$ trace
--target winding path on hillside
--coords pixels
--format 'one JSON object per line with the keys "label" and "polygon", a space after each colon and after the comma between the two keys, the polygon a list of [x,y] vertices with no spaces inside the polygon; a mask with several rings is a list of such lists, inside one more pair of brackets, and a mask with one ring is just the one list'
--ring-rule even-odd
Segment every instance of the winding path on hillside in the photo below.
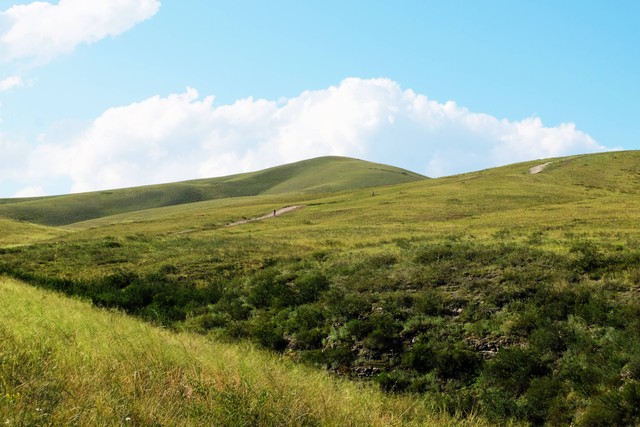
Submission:
{"label": "winding path on hillside", "polygon": [[251,222],[263,220],[273,218],[280,215],[305,207],[304,205],[297,205],[293,206],[289,206],[275,210],[270,213],[256,218],[248,219],[241,220],[230,223],[225,226],[229,227],[236,226],[244,224]]}

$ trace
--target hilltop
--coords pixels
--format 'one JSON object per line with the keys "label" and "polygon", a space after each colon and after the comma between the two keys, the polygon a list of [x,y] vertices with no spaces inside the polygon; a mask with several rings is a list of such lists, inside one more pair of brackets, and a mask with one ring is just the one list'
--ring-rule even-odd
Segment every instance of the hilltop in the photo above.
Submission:
{"label": "hilltop", "polygon": [[95,218],[146,209],[184,204],[217,199],[288,193],[323,193],[403,183],[426,179],[421,175],[395,167],[378,164],[356,159],[332,156],[307,160],[254,172],[218,178],[201,179],[182,182],[50,197],[0,200],[0,216],[46,225],[60,226]]}
{"label": "hilltop", "polygon": [[[189,204],[156,208],[110,216],[74,224],[73,229],[97,227],[120,224],[121,233],[129,223],[144,223],[158,232],[209,232],[237,220],[259,217],[281,207],[291,205],[308,205],[307,209],[295,216],[300,220],[286,225],[288,230],[295,229],[295,234],[312,235],[317,232],[321,235],[331,235],[343,242],[350,241],[346,236],[358,235],[358,241],[366,240],[376,242],[386,236],[420,238],[424,236],[441,238],[457,234],[469,234],[486,237],[499,231],[514,235],[539,232],[560,237],[569,232],[595,234],[599,231],[611,231],[610,222],[615,220],[615,229],[638,229],[633,209],[640,191],[640,151],[628,151],[537,160],[437,179],[427,179],[376,189],[376,196],[371,198],[371,190],[355,190],[342,193],[261,195],[257,197],[227,198]],[[275,241],[284,228],[281,221],[277,227],[263,228]],[[546,164],[541,173],[531,174],[529,169]],[[612,212],[621,214],[613,219]]]}

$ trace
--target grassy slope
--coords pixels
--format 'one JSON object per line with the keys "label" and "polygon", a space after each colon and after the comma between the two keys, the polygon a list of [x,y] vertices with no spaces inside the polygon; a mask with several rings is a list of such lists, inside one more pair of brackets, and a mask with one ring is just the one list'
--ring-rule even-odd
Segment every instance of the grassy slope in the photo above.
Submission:
{"label": "grassy slope", "polygon": [[[533,236],[541,236],[541,244],[550,249],[566,250],[566,243],[577,238],[588,238],[611,244],[640,238],[640,183],[636,169],[640,163],[640,152],[620,152],[557,160],[542,173],[530,176],[527,169],[543,162],[536,161],[451,177],[377,188],[375,197],[371,197],[371,189],[324,195],[276,195],[215,200],[129,213],[78,223],[73,228],[80,231],[61,238],[55,246],[34,247],[23,260],[24,265],[43,271],[69,272],[72,276],[98,276],[120,268],[130,268],[141,272],[152,271],[170,261],[185,275],[198,280],[208,278],[211,271],[231,257],[238,263],[250,265],[265,257],[307,256],[322,250],[336,255],[366,251],[397,251],[398,242],[407,241],[415,244],[461,238],[526,242]],[[229,228],[224,225],[239,219],[257,217],[279,207],[301,204],[306,208],[276,218]],[[52,257],[46,254],[59,247],[68,247],[68,257],[56,255],[56,261],[38,262],[38,256]],[[105,240],[118,240],[122,247],[112,250],[100,249]]]}
{"label": "grassy slope", "polygon": [[219,178],[205,179],[175,183],[52,197],[23,199],[10,199],[0,200],[0,216],[47,225],[63,225],[100,217],[158,207],[184,204],[207,200],[268,194],[291,193],[318,193],[408,182],[425,179],[420,175],[397,168],[354,159],[338,157],[324,157],[267,169],[262,171]]}
{"label": "grassy slope", "polygon": [[96,309],[83,302],[63,298],[50,292],[35,289],[12,280],[0,277],[0,395],[0,421],[5,425],[220,425],[333,425],[337,426],[446,425],[486,425],[478,419],[468,418],[463,422],[441,413],[419,398],[386,396],[372,388],[330,378],[326,375],[241,344],[222,344],[201,336],[171,333],[114,312]]}
{"label": "grassy slope", "polygon": [[[524,163],[457,176],[377,188],[373,198],[370,189],[327,194],[283,194],[215,200],[129,213],[75,224],[75,231],[52,242],[7,251],[0,256],[0,263],[39,274],[41,279],[62,278],[90,284],[120,271],[132,271],[141,276],[201,287],[222,279],[241,289],[237,300],[244,303],[262,271],[278,270],[283,278],[312,271],[324,274],[332,285],[366,307],[356,316],[360,322],[376,318],[379,305],[408,298],[410,306],[400,309],[400,327],[408,330],[426,319],[412,299],[439,297],[442,307],[426,317],[432,331],[466,339],[518,340],[526,350],[547,344],[527,343],[534,331],[538,340],[554,331],[567,331],[578,339],[561,345],[574,346],[585,340],[588,351],[573,347],[563,353],[531,352],[530,359],[547,358],[550,372],[577,372],[599,383],[594,390],[576,387],[573,379],[551,378],[548,389],[570,394],[566,407],[557,406],[556,416],[564,422],[589,419],[607,402],[619,402],[614,395],[623,382],[631,387],[636,384],[621,367],[640,357],[639,349],[630,347],[616,355],[605,352],[632,341],[630,331],[621,328],[616,319],[637,312],[640,277],[640,152],[621,152],[556,159],[541,174],[528,175],[529,168],[548,160]],[[506,414],[546,407],[527,394],[546,389],[519,379],[525,389],[509,397]],[[418,260],[422,250],[442,247],[450,245],[482,260]],[[224,225],[238,219],[256,217],[278,207],[304,203],[305,208],[280,217],[229,228]],[[291,316],[293,308],[257,309],[259,316],[237,321],[236,333],[245,333],[268,316]],[[558,308],[559,319],[544,311],[556,301],[569,301],[570,307]],[[348,334],[342,338],[346,349],[359,349],[370,337],[351,343]],[[226,315],[218,305],[205,307],[205,315]],[[331,314],[323,314],[329,324],[322,326],[323,337],[330,331]],[[579,255],[596,260],[594,265],[582,265]],[[313,306],[320,310],[329,303],[323,297]],[[594,242],[598,247],[592,254],[585,242]],[[546,415],[534,415],[529,419],[539,423]],[[583,252],[570,252],[577,243]],[[491,257],[485,262],[480,254],[486,252]],[[465,308],[461,317],[452,309]],[[288,317],[274,317],[276,324]]]}
{"label": "grassy slope", "polygon": [[0,247],[30,244],[39,241],[52,239],[67,234],[59,229],[21,222],[0,218]]}
{"label": "grassy slope", "polygon": [[[335,238],[345,245],[351,242],[359,245],[397,238],[441,238],[457,234],[469,234],[486,237],[498,231],[525,238],[534,231],[561,238],[567,233],[585,233],[595,236],[600,232],[611,234],[638,230],[638,205],[640,189],[640,152],[621,152],[557,159],[540,174],[529,175],[528,168],[547,161],[535,161],[450,177],[377,188],[375,197],[370,197],[371,190],[356,191],[323,195],[280,195],[218,200],[156,209],[103,218],[75,225],[77,229],[99,227],[85,236],[114,235],[150,231],[169,234],[188,231],[190,236],[217,234],[222,238],[250,234],[267,242],[286,232],[291,244],[300,236],[301,244],[308,240],[315,240],[314,246],[322,245],[323,240]],[[258,216],[279,207],[304,203],[305,209],[270,222],[254,223],[238,228],[226,229],[223,225],[238,219]],[[108,224],[110,228],[99,228]]]}

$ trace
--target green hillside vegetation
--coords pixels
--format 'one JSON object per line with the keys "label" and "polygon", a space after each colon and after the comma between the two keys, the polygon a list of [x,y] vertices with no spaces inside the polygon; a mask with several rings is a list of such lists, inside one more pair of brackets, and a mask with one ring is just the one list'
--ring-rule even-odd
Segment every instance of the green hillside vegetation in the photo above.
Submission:
{"label": "green hillside vegetation", "polygon": [[[532,424],[596,426],[640,424],[640,151],[607,153],[528,162],[456,176],[367,189],[317,194],[294,193],[220,199],[120,214],[68,225],[69,233],[48,241],[0,249],[0,272],[35,285],[90,299],[96,305],[115,308],[173,329],[199,332],[225,340],[248,340],[306,366],[316,366],[342,377],[376,383],[388,393],[418,394],[456,414],[481,414],[498,425],[515,419]],[[233,221],[258,217],[285,206],[305,206],[289,213],[232,227]],[[530,175],[529,168],[549,162],[542,172]]]}
{"label": "green hillside vegetation", "polygon": [[65,231],[56,228],[41,226],[29,223],[21,222],[0,218],[0,247],[5,247],[9,246],[22,245],[44,240],[47,240],[67,234]]}
{"label": "green hillside vegetation", "polygon": [[0,200],[0,216],[41,224],[57,226],[69,224],[89,219],[159,207],[177,205],[207,200],[268,194],[291,193],[320,193],[410,182],[424,179],[425,177],[399,168],[343,157],[323,157],[268,169],[262,171],[219,178],[204,179],[175,183],[52,197]]}
{"label": "green hillside vegetation", "polygon": [[4,278],[0,278],[0,378],[0,422],[10,426],[39,425],[99,425],[103,426],[146,425],[194,426],[283,425],[383,426],[404,425],[489,425],[478,419],[456,420],[423,399],[387,396],[372,387],[334,379],[322,373],[256,349],[248,344],[225,344],[198,335],[172,333],[112,311],[99,310],[84,302],[69,299]]}

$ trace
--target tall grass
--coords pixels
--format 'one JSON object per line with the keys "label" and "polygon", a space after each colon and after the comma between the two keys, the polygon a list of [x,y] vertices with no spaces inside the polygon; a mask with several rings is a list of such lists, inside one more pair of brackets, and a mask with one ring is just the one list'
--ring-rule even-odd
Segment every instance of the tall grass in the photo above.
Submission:
{"label": "tall grass", "polygon": [[450,425],[486,425],[479,419],[471,416],[462,421],[448,415],[426,400],[409,396],[400,397],[386,395],[369,386],[343,381],[254,348],[250,345],[221,343],[206,337],[182,333],[176,334],[130,318],[118,312],[97,309],[82,301],[67,299],[50,292],[32,288],[10,279],[0,277],[0,423],[7,425],[229,425],[333,425],[337,426]]}

